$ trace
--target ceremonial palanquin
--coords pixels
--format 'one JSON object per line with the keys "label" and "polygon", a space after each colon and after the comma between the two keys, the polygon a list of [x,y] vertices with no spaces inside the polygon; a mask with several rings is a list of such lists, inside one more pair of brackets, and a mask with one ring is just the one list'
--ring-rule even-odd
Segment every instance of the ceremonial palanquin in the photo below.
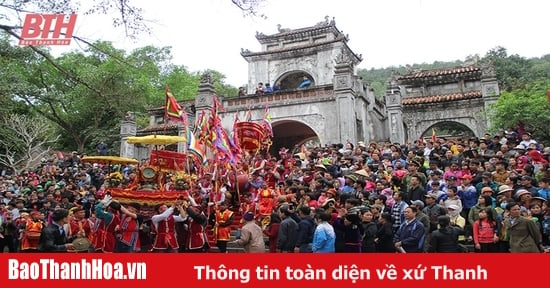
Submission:
{"label": "ceremonial palanquin", "polygon": [[[142,211],[147,212],[152,211],[156,205],[170,203],[178,199],[184,198],[188,200],[193,182],[197,180],[197,176],[185,170],[190,166],[190,162],[194,160],[186,154],[162,149],[153,149],[148,162],[141,165],[134,159],[111,156],[90,156],[81,158],[83,162],[100,163],[109,165],[114,171],[109,172],[103,194],[109,194],[122,204],[135,203],[142,205]],[[184,137],[174,136],[152,135],[153,136],[135,137],[128,137],[127,141],[131,143],[135,143],[155,145],[167,145],[177,143],[186,140]],[[124,178],[120,170],[121,165],[133,165],[134,167],[126,178],[127,183],[122,183]],[[171,183],[169,186],[165,183]]]}
{"label": "ceremonial palanquin", "polygon": [[[246,113],[245,121],[240,121],[236,112],[232,134],[223,128],[218,112],[225,110],[215,96],[210,111],[203,110],[198,113],[193,127],[188,126],[186,112],[181,108],[168,88],[166,87],[165,122],[177,122],[179,127],[183,128],[182,136],[154,135],[126,137],[125,140],[128,144],[151,145],[149,159],[144,164],[134,159],[109,156],[98,156],[84,157],[82,161],[107,164],[112,170],[106,179],[103,194],[108,193],[116,200],[123,204],[140,203],[143,214],[153,214],[155,205],[171,203],[182,198],[197,206],[206,201],[211,206],[222,201],[218,199],[233,199],[236,205],[240,200],[240,191],[248,181],[248,171],[242,168],[241,159],[248,156],[252,157],[262,151],[266,152],[270,149],[273,133],[267,104],[263,120],[252,122],[250,110]],[[167,150],[167,146],[182,143],[184,148],[181,152]],[[132,168],[122,172],[121,166]],[[208,212],[218,207],[210,207]],[[219,195],[224,193],[226,197]]]}

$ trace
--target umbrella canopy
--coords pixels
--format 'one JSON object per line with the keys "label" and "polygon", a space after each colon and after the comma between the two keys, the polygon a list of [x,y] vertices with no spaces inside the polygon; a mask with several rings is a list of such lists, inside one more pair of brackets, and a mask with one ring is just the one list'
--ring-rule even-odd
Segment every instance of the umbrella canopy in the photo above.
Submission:
{"label": "umbrella canopy", "polygon": [[137,160],[132,158],[128,158],[115,156],[85,156],[81,158],[81,161],[86,162],[92,163],[111,164],[137,164],[140,162]]}
{"label": "umbrella canopy", "polygon": [[148,135],[146,136],[137,136],[127,137],[126,139],[129,144],[138,144],[161,145],[168,145],[177,143],[182,142],[187,142],[187,141],[186,137],[180,136],[157,135]]}

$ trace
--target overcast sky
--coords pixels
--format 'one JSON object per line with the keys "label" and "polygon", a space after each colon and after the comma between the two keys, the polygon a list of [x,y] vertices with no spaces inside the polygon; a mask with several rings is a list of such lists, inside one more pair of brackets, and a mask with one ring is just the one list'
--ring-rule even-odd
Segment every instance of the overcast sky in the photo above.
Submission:
{"label": "overcast sky", "polygon": [[[312,26],[323,20],[325,16],[334,17],[338,28],[350,37],[349,45],[357,54],[362,54],[364,59],[359,68],[377,68],[427,62],[464,60],[466,56],[474,54],[484,55],[490,49],[500,45],[508,49],[509,54],[517,54],[527,57],[538,57],[550,53],[549,22],[550,1],[544,0],[386,0],[266,0],[260,10],[268,19],[246,17],[228,0],[206,0],[184,1],[160,0],[148,1],[142,0],[133,2],[145,10],[145,18],[152,20],[153,36],[142,35],[137,43],[125,38],[123,31],[114,29],[103,17],[79,15],[75,34],[82,37],[112,41],[117,48],[130,49],[146,45],[171,46],[175,64],[185,65],[191,71],[214,69],[226,75],[228,84],[239,86],[248,82],[247,62],[240,56],[241,48],[259,52],[260,45],[255,38],[256,30],[265,34],[277,34],[277,24],[281,24],[283,28],[298,28]],[[79,48],[73,43],[70,48]]]}

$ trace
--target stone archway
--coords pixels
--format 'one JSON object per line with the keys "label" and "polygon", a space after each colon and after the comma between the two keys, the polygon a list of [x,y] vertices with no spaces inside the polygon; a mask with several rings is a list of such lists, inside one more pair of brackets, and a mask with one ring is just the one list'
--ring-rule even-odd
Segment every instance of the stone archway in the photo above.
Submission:
{"label": "stone archway", "polygon": [[288,89],[290,90],[298,88],[300,84],[303,79],[303,76],[307,76],[308,78],[312,80],[312,82],[311,86],[315,86],[315,80],[313,76],[307,72],[300,70],[292,70],[294,71],[290,71],[286,72],[279,77],[274,83],[281,82],[281,87],[283,87],[283,89]]}
{"label": "stone archway", "polygon": [[293,152],[294,151],[303,144],[309,141],[318,142],[319,137],[315,131],[310,127],[306,124],[298,121],[292,120],[283,120],[272,123],[273,133],[272,146],[270,150],[271,155],[278,155],[278,152],[283,146]]}
{"label": "stone archway", "polygon": [[434,124],[429,127],[422,133],[421,138],[428,138],[432,136],[432,128],[437,136],[443,136],[453,138],[462,138],[466,139],[475,136],[475,132],[471,130],[468,126],[462,123],[454,121],[442,121]]}

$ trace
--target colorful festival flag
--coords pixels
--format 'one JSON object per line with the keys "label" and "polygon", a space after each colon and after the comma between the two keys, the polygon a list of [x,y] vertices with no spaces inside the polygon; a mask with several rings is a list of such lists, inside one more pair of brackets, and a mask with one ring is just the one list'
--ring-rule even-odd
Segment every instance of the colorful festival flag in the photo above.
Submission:
{"label": "colorful festival flag", "polygon": [[206,152],[200,140],[196,139],[194,135],[191,130],[192,129],[188,129],[187,132],[188,143],[188,147],[187,151],[195,156],[201,164],[205,162],[206,160]]}
{"label": "colorful festival flag", "polygon": [[165,92],[166,96],[165,107],[165,117],[173,121],[186,122],[186,114],[185,112],[179,104],[174,96],[168,87],[166,87]]}
{"label": "colorful festival flag", "polygon": [[244,120],[245,122],[252,121],[252,113],[250,109],[249,108],[245,115]]}
{"label": "colorful festival flag", "polygon": [[262,121],[262,125],[264,129],[265,135],[270,138],[273,137],[273,129],[271,123],[271,116],[269,113],[269,108],[267,103],[264,110],[264,118]]}

